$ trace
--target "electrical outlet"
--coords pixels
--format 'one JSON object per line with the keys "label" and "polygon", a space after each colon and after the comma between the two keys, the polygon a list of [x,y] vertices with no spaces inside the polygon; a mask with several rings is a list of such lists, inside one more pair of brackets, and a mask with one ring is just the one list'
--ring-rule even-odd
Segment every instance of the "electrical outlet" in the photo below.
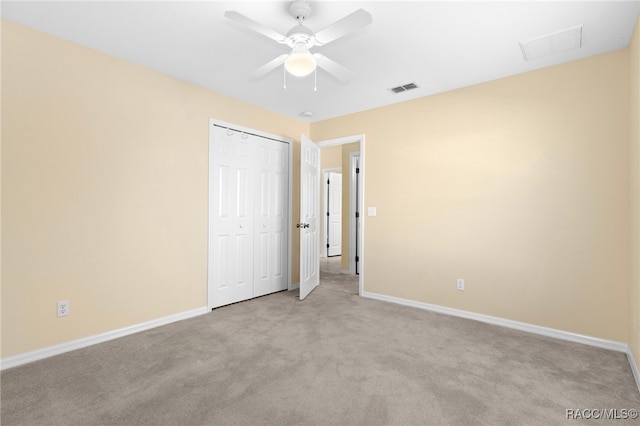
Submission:
{"label": "electrical outlet", "polygon": [[69,314],[69,302],[67,301],[61,301],[57,302],[57,317],[61,317],[70,315]]}
{"label": "electrical outlet", "polygon": [[460,279],[460,278],[456,280],[456,286],[457,290],[464,291],[465,283],[464,279]]}

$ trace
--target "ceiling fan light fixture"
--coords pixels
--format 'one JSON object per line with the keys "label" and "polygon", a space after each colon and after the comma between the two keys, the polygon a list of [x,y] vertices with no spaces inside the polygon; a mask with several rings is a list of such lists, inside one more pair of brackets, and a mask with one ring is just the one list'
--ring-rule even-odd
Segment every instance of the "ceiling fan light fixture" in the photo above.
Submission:
{"label": "ceiling fan light fixture", "polygon": [[291,74],[298,77],[303,77],[309,75],[315,70],[317,65],[314,56],[310,53],[305,43],[297,43],[293,48],[292,52],[286,60],[284,65],[286,70]]}

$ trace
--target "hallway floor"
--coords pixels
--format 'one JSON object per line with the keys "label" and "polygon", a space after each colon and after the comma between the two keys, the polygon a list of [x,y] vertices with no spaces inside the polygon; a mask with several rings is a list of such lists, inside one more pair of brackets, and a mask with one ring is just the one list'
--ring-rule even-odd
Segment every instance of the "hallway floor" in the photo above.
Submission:
{"label": "hallway floor", "polygon": [[341,265],[341,256],[334,256],[332,257],[324,257],[320,258],[320,286],[331,290],[344,292],[354,294],[359,294],[359,276],[340,273]]}

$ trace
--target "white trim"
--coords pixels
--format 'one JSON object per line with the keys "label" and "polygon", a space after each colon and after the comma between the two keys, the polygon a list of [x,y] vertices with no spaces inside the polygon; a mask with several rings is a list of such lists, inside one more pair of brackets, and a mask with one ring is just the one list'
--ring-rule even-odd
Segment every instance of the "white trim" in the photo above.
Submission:
{"label": "white trim", "polygon": [[364,133],[356,135],[326,140],[316,142],[316,145],[320,147],[325,147],[341,145],[358,142],[361,142],[364,138]]}
{"label": "white trim", "polygon": [[290,291],[295,288],[292,284],[292,275],[293,267],[292,263],[293,239],[293,205],[292,201],[293,197],[293,182],[294,178],[293,173],[293,164],[294,160],[293,155],[293,145],[292,141],[289,145],[289,157],[288,161],[289,165],[288,175],[289,173],[288,182],[288,232],[288,270],[287,289]]}
{"label": "white trim", "polygon": [[635,382],[639,392],[640,392],[640,371],[639,371],[632,352],[631,350],[632,349],[627,346],[626,355],[627,353],[627,358],[634,376]]}
{"label": "white trim", "polygon": [[294,283],[292,284],[290,289],[289,290],[289,291],[297,289],[299,289],[300,283],[299,285],[299,281],[298,283]]}
{"label": "white trim", "polygon": [[626,353],[628,361],[634,377],[638,392],[640,392],[640,371],[636,363],[632,352],[628,344],[569,332],[535,325],[456,309],[381,294],[369,292],[361,292],[362,297],[388,302],[458,317],[469,319],[539,335],[591,346],[614,351]]}
{"label": "white trim", "polygon": [[[359,240],[356,244],[356,234],[360,236],[361,232],[357,233],[356,230],[357,225],[354,219],[354,214],[356,211],[360,211],[359,223],[362,229],[363,216],[361,211],[362,209],[362,205],[358,205],[359,201],[354,199],[353,194],[357,194],[360,195],[360,179],[357,178],[356,168],[361,168],[360,165],[361,151],[351,151],[349,155],[349,219],[348,217],[349,241],[348,270],[350,275],[356,275],[356,266],[355,257],[359,255],[356,251],[356,247],[361,248]],[[358,188],[356,188],[356,183],[358,184]]]}
{"label": "white trim", "polygon": [[354,275],[352,274],[351,274],[349,270],[341,269],[340,268],[340,272],[341,274]]}
{"label": "white trim", "polygon": [[257,136],[275,140],[292,145],[293,141],[291,138],[283,136],[273,134],[265,132],[252,128],[232,123],[227,122],[212,118],[209,119],[210,126],[215,125],[224,128],[232,129],[238,131],[252,134]]}
{"label": "white trim", "polygon": [[360,256],[359,265],[359,295],[364,294],[364,272],[365,246],[364,242],[365,228],[365,222],[362,210],[365,209],[365,178],[367,169],[365,165],[365,134],[360,134],[360,160],[359,164],[360,170],[360,177],[358,181],[360,186],[359,193],[360,200],[359,200],[361,212],[360,213],[361,221],[360,219],[359,248],[359,258]]}
{"label": "white trim", "polygon": [[133,334],[175,322],[187,319],[208,313],[210,310],[205,306],[199,308],[159,318],[149,321],[79,339],[20,354],[0,359],[0,370],[3,370],[36,361],[86,347]]}
{"label": "white trim", "polygon": [[628,353],[628,345],[625,343],[603,339],[569,332],[535,325],[466,311],[395,297],[376,293],[366,292],[361,296],[369,298],[403,305],[449,315],[478,321],[531,333],[601,348],[621,352]]}

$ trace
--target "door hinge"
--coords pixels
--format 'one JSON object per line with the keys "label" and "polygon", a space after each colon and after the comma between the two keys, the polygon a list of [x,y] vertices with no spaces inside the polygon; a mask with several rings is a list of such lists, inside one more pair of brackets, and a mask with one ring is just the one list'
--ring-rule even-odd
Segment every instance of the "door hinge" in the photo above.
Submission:
{"label": "door hinge", "polygon": [[359,258],[357,255],[355,258],[356,263],[357,262],[359,262]]}
{"label": "door hinge", "polygon": [[355,217],[358,218],[359,218],[359,212],[355,212]]}
{"label": "door hinge", "polygon": [[326,245],[327,249],[330,248],[330,245],[328,244]]}
{"label": "door hinge", "polygon": [[356,174],[359,174],[360,173],[360,169],[358,166],[356,169]]}
{"label": "door hinge", "polygon": [[328,178],[327,182],[328,186],[330,184],[330,180]]}
{"label": "door hinge", "polygon": [[329,211],[328,213],[327,211],[327,217],[331,216],[330,215]]}

